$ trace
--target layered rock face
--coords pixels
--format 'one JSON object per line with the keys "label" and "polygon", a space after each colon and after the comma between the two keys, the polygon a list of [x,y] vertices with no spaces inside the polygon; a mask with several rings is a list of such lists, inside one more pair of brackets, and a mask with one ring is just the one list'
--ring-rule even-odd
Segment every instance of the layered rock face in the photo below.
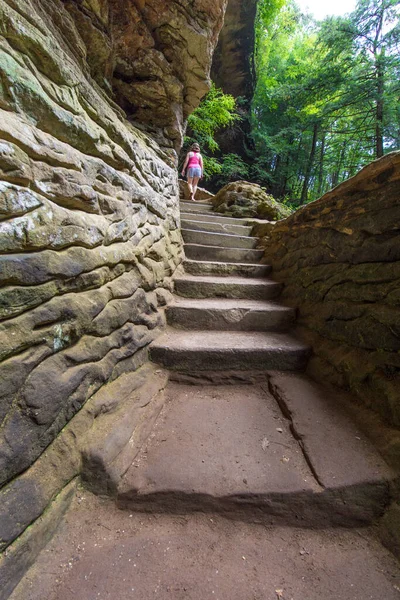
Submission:
{"label": "layered rock face", "polygon": [[328,380],[342,387],[349,388],[394,426],[400,427],[400,152],[388,155],[365,168],[357,175],[336,188],[317,201],[308,205],[274,227],[266,241],[266,259],[272,263],[275,277],[284,283],[283,299],[291,306],[298,308],[299,329],[303,336],[313,347],[315,354],[309,365],[311,375],[320,380]]}
{"label": "layered rock face", "polygon": [[117,103],[124,108],[129,118],[146,125],[162,144],[180,149],[183,133],[183,122],[198,104],[208,89],[208,77],[212,56],[223,21],[224,11],[227,0],[200,0],[195,3],[183,3],[176,1],[150,0],[62,0],[71,15],[87,49],[87,62],[93,77],[105,89],[112,87]]}
{"label": "layered rock face", "polygon": [[212,69],[212,78],[216,85],[235,97],[241,97],[251,100],[254,82],[252,59],[254,51],[254,25],[257,7],[257,0],[231,0],[227,8],[224,24],[215,54]]}
{"label": "layered rock face", "polygon": [[218,45],[214,56],[211,74],[213,80],[225,93],[230,94],[237,98],[242,98],[238,107],[238,111],[242,119],[218,134],[217,139],[222,154],[235,153],[246,159],[248,155],[248,150],[252,144],[250,133],[251,129],[249,119],[250,104],[253,96],[255,80],[253,63],[255,34],[255,22],[257,7],[257,0],[230,0],[226,12],[224,24],[219,39]]}
{"label": "layered rock face", "polygon": [[[25,488],[16,477],[29,468],[102,385],[140,367],[147,360],[146,348],[165,324],[161,308],[167,300],[173,273],[181,261],[182,245],[179,227],[178,187],[174,147],[179,147],[184,119],[207,89],[212,54],[223,19],[226,0],[200,0],[185,7],[181,1],[139,0],[0,0],[0,277],[2,288],[0,303],[0,374],[2,382],[0,396],[0,464],[2,504],[19,512],[18,497],[38,497],[37,480],[32,477]],[[5,548],[34,517],[22,520],[9,536],[0,531],[0,545]],[[73,455],[74,469],[69,470],[67,444],[58,466],[69,471],[62,484],[78,472],[77,457]],[[54,484],[45,501],[60,491]],[[43,498],[35,516],[45,507]],[[129,122],[120,106],[129,111]],[[155,131],[152,137],[144,129]]]}

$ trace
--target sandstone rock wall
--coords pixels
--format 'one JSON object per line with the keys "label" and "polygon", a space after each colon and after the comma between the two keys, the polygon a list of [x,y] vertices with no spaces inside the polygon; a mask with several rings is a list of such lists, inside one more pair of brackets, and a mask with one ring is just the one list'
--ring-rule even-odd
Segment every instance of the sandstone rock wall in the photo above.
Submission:
{"label": "sandstone rock wall", "polygon": [[253,61],[255,37],[255,22],[257,6],[257,0],[230,0],[227,9],[223,28],[221,32],[213,61],[212,72],[212,80],[227,93],[237,97],[245,98],[250,101],[252,97],[254,84]]}
{"label": "sandstone rock wall", "polygon": [[[180,143],[184,119],[207,88],[212,53],[223,18],[226,0],[204,0],[186,5],[178,0],[0,0],[0,331],[0,549],[10,544],[80,470],[76,442],[93,420],[83,417],[68,434],[68,425],[103,385],[141,367],[147,360],[147,347],[165,325],[162,308],[168,298],[172,276],[182,258],[175,149]],[[62,438],[61,451],[51,451]],[[130,110],[129,121],[120,106]]]}
{"label": "sandstone rock wall", "polygon": [[[257,6],[257,0],[230,0],[226,12],[225,19],[213,60],[211,75],[213,81],[226,93],[241,99],[238,110],[242,120],[218,133],[217,138],[221,154],[235,153],[248,161],[248,152],[252,145],[250,120],[250,104],[253,96],[255,83],[254,64],[255,22]],[[211,186],[216,192],[219,188],[218,182],[211,181]]]}
{"label": "sandstone rock wall", "polygon": [[298,308],[299,333],[313,346],[315,354],[309,365],[310,374],[320,380],[328,380],[337,385],[350,389],[393,425],[400,427],[400,152],[388,155],[365,168],[356,176],[340,185],[319,200],[308,205],[287,219],[276,224],[266,241],[266,259],[272,263],[275,278],[284,283],[283,299],[290,305]]}
{"label": "sandstone rock wall", "polygon": [[212,56],[223,21],[227,0],[197,0],[193,2],[183,2],[176,0],[62,0],[65,7],[72,17],[85,45],[85,61],[97,82],[106,90],[113,89],[117,103],[125,109],[129,119],[146,126],[162,145],[180,150],[185,119],[192,112],[208,89]]}

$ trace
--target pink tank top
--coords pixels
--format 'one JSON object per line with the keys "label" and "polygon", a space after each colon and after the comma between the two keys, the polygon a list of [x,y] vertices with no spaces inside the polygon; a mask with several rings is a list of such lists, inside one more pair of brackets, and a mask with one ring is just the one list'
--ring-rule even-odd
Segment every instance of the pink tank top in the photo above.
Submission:
{"label": "pink tank top", "polygon": [[188,168],[190,168],[201,167],[200,160],[200,154],[197,152],[191,152],[191,156],[189,158]]}

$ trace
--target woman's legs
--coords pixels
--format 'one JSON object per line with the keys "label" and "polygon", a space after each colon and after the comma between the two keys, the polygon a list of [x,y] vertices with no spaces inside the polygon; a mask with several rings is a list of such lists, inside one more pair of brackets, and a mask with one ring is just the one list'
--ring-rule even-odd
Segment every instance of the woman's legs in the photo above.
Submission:
{"label": "woman's legs", "polygon": [[193,178],[189,176],[188,175],[187,182],[188,187],[190,194],[190,200],[194,200],[193,185]]}
{"label": "woman's legs", "polygon": [[192,180],[192,199],[195,200],[195,195],[197,190],[198,184],[200,178],[198,177],[194,177]]}

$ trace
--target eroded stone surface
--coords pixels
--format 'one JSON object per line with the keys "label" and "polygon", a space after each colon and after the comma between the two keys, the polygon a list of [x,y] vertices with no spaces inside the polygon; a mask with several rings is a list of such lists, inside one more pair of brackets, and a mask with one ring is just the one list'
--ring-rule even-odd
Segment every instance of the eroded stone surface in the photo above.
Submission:
{"label": "eroded stone surface", "polygon": [[[122,457],[130,463],[135,455],[135,447],[131,441],[141,437],[142,421],[151,421],[152,412],[157,413],[157,404],[154,399],[165,384],[165,372],[148,364],[141,367],[139,360],[144,361],[147,357],[147,351],[135,355],[135,361],[130,366],[137,371],[125,374],[100,389],[71,420],[31,467],[0,490],[0,551],[6,549],[31,523],[35,521],[51,503],[57,495],[71,480],[79,475],[82,469],[82,453],[84,464],[83,469],[86,481],[90,480],[91,487],[95,487],[97,477],[104,474],[104,465],[107,464],[108,476],[101,479],[101,491],[112,492],[111,471],[115,479],[123,473]],[[89,478],[88,465],[93,467]]]}
{"label": "eroded stone surface", "polygon": [[118,103],[133,120],[149,127],[162,143],[180,149],[184,121],[197,105],[209,86],[209,74],[212,56],[223,21],[224,13],[228,0],[201,0],[193,4],[176,1],[168,2],[161,0],[107,0],[82,2],[78,0],[62,0],[71,17],[85,45],[85,58],[96,81],[107,90],[112,87]]}
{"label": "eroded stone surface", "polygon": [[6,600],[10,595],[17,584],[26,571],[33,565],[37,556],[54,535],[73,498],[76,491],[77,481],[75,480],[65,487],[65,488],[53,502],[50,510],[37,520],[33,526],[24,532],[11,549],[0,556],[0,574],[1,584],[0,596],[2,600]]}
{"label": "eroded stone surface", "polygon": [[289,305],[298,308],[298,322],[300,331],[315,353],[309,364],[309,372],[318,380],[326,380],[353,391],[394,426],[400,426],[400,241],[398,233],[400,226],[400,152],[390,154],[366,167],[357,175],[328,193],[319,200],[308,205],[274,227],[265,239],[266,258],[273,266],[274,278],[284,283],[282,298]]}
{"label": "eroded stone surface", "polygon": [[94,422],[85,406],[104,385],[140,368],[147,359],[147,347],[164,327],[163,309],[170,296],[173,275],[182,258],[182,241],[179,226],[179,196],[175,150],[180,144],[184,120],[207,90],[211,57],[223,19],[226,0],[204,0],[186,6],[181,2],[102,0],[0,0],[0,284],[2,288],[0,300],[0,467],[2,491],[1,548],[5,547],[42,513],[62,487],[80,472],[79,440]]}

